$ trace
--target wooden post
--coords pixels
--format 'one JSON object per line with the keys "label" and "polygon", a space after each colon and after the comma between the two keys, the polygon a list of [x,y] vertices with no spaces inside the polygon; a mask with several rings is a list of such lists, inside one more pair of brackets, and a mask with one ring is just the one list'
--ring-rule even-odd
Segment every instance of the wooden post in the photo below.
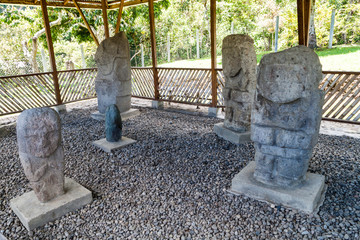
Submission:
{"label": "wooden post", "polygon": [[304,0],[304,29],[305,35],[304,33],[305,41],[305,46],[308,46],[309,41],[309,37],[310,21],[311,5],[312,1],[310,0]]}
{"label": "wooden post", "polygon": [[54,51],[49,21],[48,17],[47,6],[46,0],[40,0],[42,12],[46,35],[48,47],[50,57],[50,61],[53,73],[53,78],[55,94],[57,105],[61,105],[62,103],[59,86],[58,74],[56,64]]}
{"label": "wooden post", "polygon": [[122,15],[124,4],[124,0],[121,0],[120,7],[119,6],[119,11],[118,15],[117,22],[115,30],[115,34],[119,32],[120,28],[120,26]]}
{"label": "wooden post", "polygon": [[211,72],[212,92],[212,100],[211,107],[216,107],[217,105],[217,73],[215,69],[217,64],[216,59],[216,0],[210,0],[210,17],[211,45]]}
{"label": "wooden post", "polygon": [[99,42],[91,28],[83,13],[76,0],[73,0],[74,4],[78,11],[87,28],[91,35],[97,46],[99,46]]}
{"label": "wooden post", "polygon": [[159,95],[159,85],[158,78],[157,65],[156,48],[155,29],[154,13],[154,9],[153,0],[149,0],[148,2],[149,10],[150,30],[151,40],[151,49],[152,59],[152,63],[154,82],[155,100],[158,100],[160,96]]}
{"label": "wooden post", "polygon": [[298,31],[299,45],[305,45],[305,40],[304,23],[304,0],[297,0],[297,7],[298,25]]}
{"label": "wooden post", "polygon": [[309,35],[310,17],[311,5],[311,0],[297,0],[297,4],[298,22],[298,31],[299,41],[299,45],[302,45],[306,46],[308,45]]}
{"label": "wooden post", "polygon": [[231,25],[231,34],[234,34],[234,22],[232,20]]}
{"label": "wooden post", "polygon": [[332,48],[333,36],[334,29],[335,17],[335,9],[333,9],[332,12],[331,21],[330,32],[329,41],[328,48],[330,49]]}
{"label": "wooden post", "polygon": [[108,18],[107,11],[107,0],[102,0],[102,10],[104,25],[105,35],[105,39],[109,38],[110,35],[109,34]]}

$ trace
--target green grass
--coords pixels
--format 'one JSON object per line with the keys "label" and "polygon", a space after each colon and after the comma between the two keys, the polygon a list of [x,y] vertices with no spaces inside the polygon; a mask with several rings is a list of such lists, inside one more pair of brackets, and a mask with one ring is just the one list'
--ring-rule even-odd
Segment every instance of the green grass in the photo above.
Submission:
{"label": "green grass", "polygon": [[352,53],[359,51],[360,51],[360,46],[351,46],[342,45],[338,46],[335,46],[331,49],[325,48],[320,49],[316,49],[315,51],[319,57],[324,57],[336,55],[342,55]]}

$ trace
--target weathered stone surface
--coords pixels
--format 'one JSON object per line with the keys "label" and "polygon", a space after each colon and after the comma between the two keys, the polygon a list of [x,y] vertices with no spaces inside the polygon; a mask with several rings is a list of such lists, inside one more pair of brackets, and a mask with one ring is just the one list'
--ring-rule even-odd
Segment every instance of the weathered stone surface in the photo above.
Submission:
{"label": "weathered stone surface", "polygon": [[107,107],[105,115],[105,124],[106,140],[109,142],[116,142],[120,140],[122,136],[122,122],[119,110],[115,104],[112,104]]}
{"label": "weathered stone surface", "polygon": [[322,78],[322,74],[321,65],[318,56],[309,48],[303,46],[299,46],[281,52],[269,54],[264,56],[260,63],[257,81],[257,87],[252,112],[252,140],[254,141],[256,153],[255,155],[256,167],[254,174],[255,179],[266,184],[281,186],[293,186],[301,184],[305,179],[309,161],[312,154],[313,148],[317,141],[321,117],[321,112],[323,101],[323,93],[318,89],[318,85]]}
{"label": "weathered stone surface", "polygon": [[109,142],[104,138],[93,142],[93,145],[100,148],[106,152],[112,153],[111,152],[113,151],[124,147],[132,144],[136,143],[136,140],[131,139],[123,136],[119,141],[115,142]]}
{"label": "weathered stone surface", "polygon": [[64,154],[61,139],[61,125],[59,116],[57,112],[50,108],[34,108],[22,112],[18,118],[17,123],[17,138],[18,142],[20,159],[26,176],[30,182],[30,184],[40,202],[46,202],[64,193]]}
{"label": "weathered stone surface", "polygon": [[107,107],[111,104],[116,104],[121,113],[130,110],[131,100],[131,75],[130,54],[128,41],[124,32],[120,32],[113,37],[104,40],[99,46],[94,57],[98,67],[98,74],[95,81],[95,87],[98,98],[98,108],[100,113],[105,113]]}
{"label": "weathered stone surface", "polygon": [[253,101],[256,82],[256,54],[254,48],[254,42],[248,35],[234,34],[226,37],[223,41],[222,53],[223,57],[223,70],[225,77],[225,86],[223,90],[224,101],[226,108],[225,114],[224,127],[237,132],[245,132],[250,131],[251,113],[251,106]]}

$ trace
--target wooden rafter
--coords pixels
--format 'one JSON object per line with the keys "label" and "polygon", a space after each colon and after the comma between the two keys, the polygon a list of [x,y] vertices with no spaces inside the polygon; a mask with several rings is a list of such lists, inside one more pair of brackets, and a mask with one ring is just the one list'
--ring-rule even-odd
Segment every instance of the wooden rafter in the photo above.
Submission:
{"label": "wooden rafter", "polygon": [[45,30],[48,46],[49,53],[50,57],[51,67],[52,65],[53,77],[54,85],[56,101],[58,105],[62,104],[59,85],[58,74],[57,70],[55,57],[51,33],[49,21],[47,9],[47,5],[46,0],[40,0],[43,17],[44,22]]}
{"label": "wooden rafter", "polygon": [[[41,0],[0,0],[0,4],[20,5],[31,6],[41,6],[40,1]],[[78,0],[78,5],[83,9],[102,9],[102,0],[91,1],[83,0]],[[47,6],[50,7],[76,8],[75,4],[70,0],[59,0],[55,1],[47,2]],[[123,6],[126,7],[133,6],[146,3],[149,1],[147,0],[124,0],[124,2]],[[115,0],[110,2],[106,0],[107,8],[107,9],[111,10],[112,9],[117,9],[119,8],[121,4],[121,0]]]}
{"label": "wooden rafter", "polygon": [[73,2],[77,9],[81,17],[85,24],[93,39],[97,45],[98,46],[99,46],[99,42],[97,38],[94,33],[85,17],[85,16],[82,11],[78,4],[77,5],[77,0],[73,0]]}
{"label": "wooden rafter", "polygon": [[121,5],[120,3],[119,11],[118,15],[117,22],[115,30],[115,34],[119,32],[120,26],[122,15],[124,4],[124,0],[121,0]]}
{"label": "wooden rafter", "polygon": [[104,24],[105,35],[105,39],[109,38],[110,35],[109,34],[108,16],[107,13],[107,2],[106,0],[102,0],[102,12]]}

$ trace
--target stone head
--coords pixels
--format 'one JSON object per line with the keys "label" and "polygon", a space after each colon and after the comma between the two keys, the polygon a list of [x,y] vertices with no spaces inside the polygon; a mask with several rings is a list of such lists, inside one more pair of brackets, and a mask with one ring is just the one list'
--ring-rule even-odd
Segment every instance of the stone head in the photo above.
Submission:
{"label": "stone head", "polygon": [[111,74],[114,70],[114,62],[116,58],[126,58],[130,59],[129,43],[125,33],[121,31],[114,36],[104,40],[101,43],[97,49],[95,56],[95,60],[99,70],[103,75],[107,75]]}
{"label": "stone head", "polygon": [[47,108],[36,108],[23,111],[20,115],[17,120],[17,136],[19,151],[33,156],[42,158],[47,157],[54,153],[61,144],[61,129],[60,118],[58,114],[55,110],[45,107]]}
{"label": "stone head", "polygon": [[[223,42],[222,51],[222,55],[223,57],[222,62],[223,70],[226,80],[237,79],[239,86],[246,86],[249,79],[244,77],[245,71],[250,71],[247,68],[254,66],[256,69],[256,58],[253,39],[249,36],[244,34],[233,34],[224,38]],[[250,61],[254,61],[249,64]]]}
{"label": "stone head", "polygon": [[258,92],[264,97],[272,102],[284,104],[296,101],[296,100],[307,96],[311,94],[311,92],[317,89],[319,82],[322,78],[321,73],[321,65],[318,56],[310,49],[304,46],[298,46],[287,50],[276,53],[272,53],[264,56],[260,63],[258,73],[257,86]]}

